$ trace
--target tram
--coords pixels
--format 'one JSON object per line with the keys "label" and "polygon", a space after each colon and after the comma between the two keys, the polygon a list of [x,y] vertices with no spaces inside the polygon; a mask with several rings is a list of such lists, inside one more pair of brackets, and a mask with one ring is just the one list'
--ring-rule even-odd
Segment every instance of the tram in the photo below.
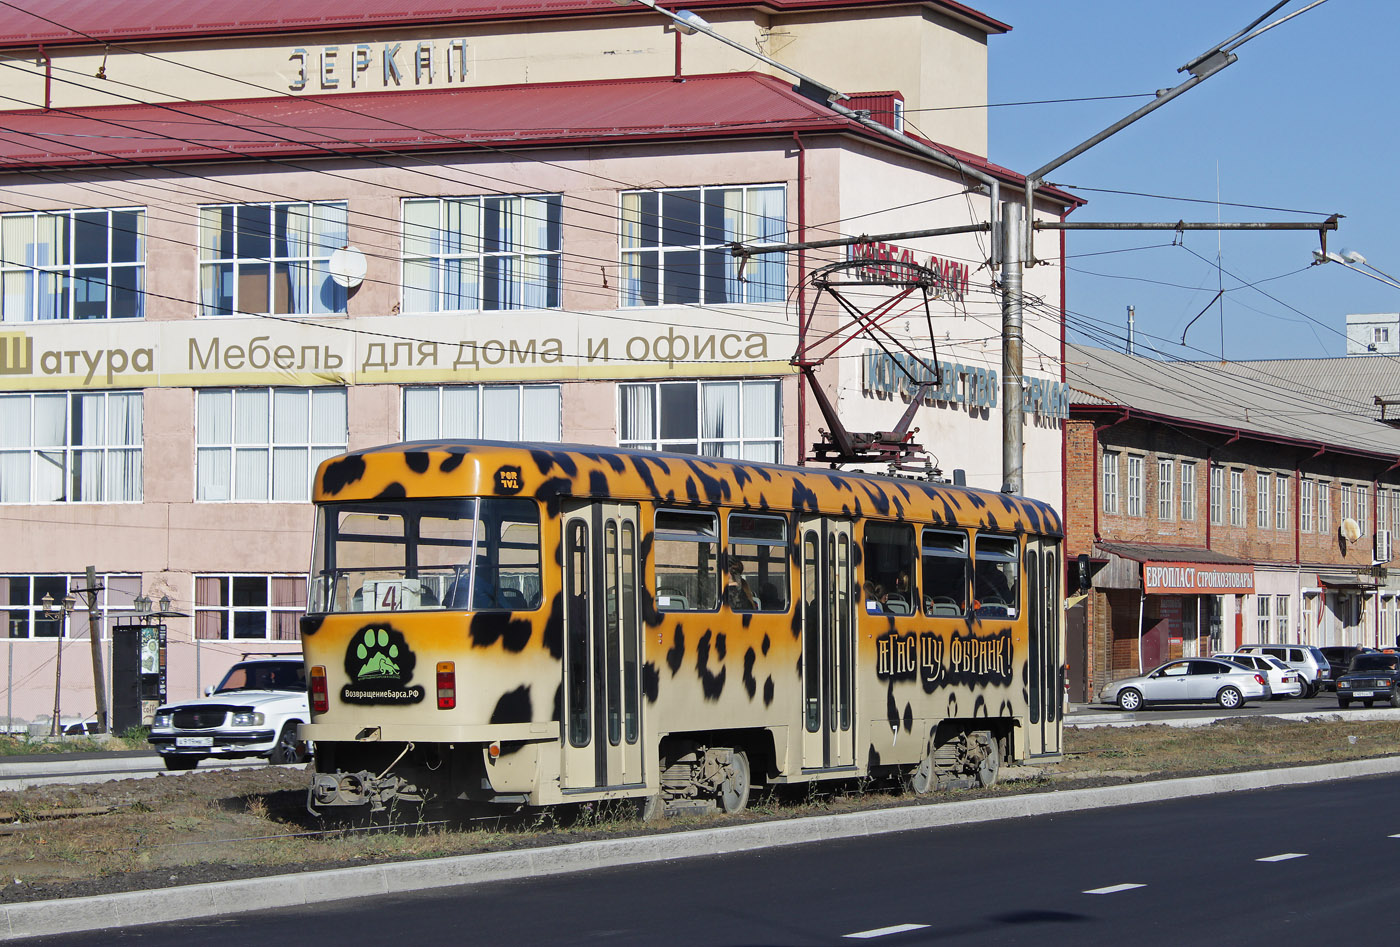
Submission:
{"label": "tram", "polygon": [[315,479],[316,528],[307,613],[300,626],[311,691],[311,720],[300,732],[317,747],[308,807],[321,813],[434,801],[518,807],[632,799],[644,811],[695,806],[741,811],[755,787],[894,776],[921,794],[942,786],[991,784],[1003,763],[1056,759],[1061,751],[1063,696],[1062,525],[1053,508],[1034,499],[925,481],[669,453],[568,445],[445,441],[395,444],[347,453],[321,463]]}

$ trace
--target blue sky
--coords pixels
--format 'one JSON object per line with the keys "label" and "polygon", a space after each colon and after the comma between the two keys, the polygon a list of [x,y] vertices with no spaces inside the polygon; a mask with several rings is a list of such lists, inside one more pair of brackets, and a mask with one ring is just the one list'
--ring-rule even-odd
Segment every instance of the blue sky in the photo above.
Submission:
{"label": "blue sky", "polygon": [[[1345,215],[1328,249],[1356,249],[1383,272],[1400,277],[1400,189],[1395,97],[1400,85],[1394,46],[1400,35],[1400,4],[1385,0],[1331,0],[1242,45],[1237,62],[1049,175],[1053,183],[1209,201],[1201,204],[1078,190],[1088,201],[1070,220],[1216,220],[1219,200],[1287,210],[1219,207],[1221,220],[1317,220],[1333,211]],[[1129,304],[1135,307],[1139,353],[1154,347],[1170,357],[1245,359],[1337,356],[1345,354],[1344,318],[1348,312],[1399,312],[1400,291],[1334,264],[1310,266],[1316,233],[1225,232],[1219,239],[1224,275],[1216,274],[1217,234],[1187,233],[1183,246],[1173,246],[1173,232],[1078,232],[1068,235],[1067,298],[1072,340],[1122,347]],[[1271,0],[984,0],[972,6],[1014,27],[1011,33],[989,38],[989,101],[999,103],[1145,93],[1172,87],[1189,77],[1176,69],[1266,12]],[[989,158],[1020,172],[1034,170],[1151,99],[1143,96],[1103,101],[991,108]],[[1268,21],[1306,7],[1306,0],[1293,0]],[[1227,292],[1212,306],[1220,280]]]}

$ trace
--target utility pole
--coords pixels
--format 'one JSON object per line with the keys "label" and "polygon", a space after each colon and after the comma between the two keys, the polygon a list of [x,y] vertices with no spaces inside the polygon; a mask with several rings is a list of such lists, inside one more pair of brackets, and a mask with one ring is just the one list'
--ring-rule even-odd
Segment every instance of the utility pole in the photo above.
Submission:
{"label": "utility pole", "polygon": [[104,733],[108,732],[108,721],[104,666],[101,647],[101,638],[102,616],[97,609],[99,588],[94,565],[89,565],[86,569],[86,592],[87,598],[90,642],[93,668],[93,676],[98,732]]}
{"label": "utility pole", "polygon": [[1002,400],[1003,444],[1002,456],[1003,476],[1002,493],[1021,494],[1023,483],[1023,413],[1022,364],[1023,328],[1022,257],[1024,220],[1022,207],[1017,203],[1003,203],[1002,240],[1002,324],[1003,346]]}

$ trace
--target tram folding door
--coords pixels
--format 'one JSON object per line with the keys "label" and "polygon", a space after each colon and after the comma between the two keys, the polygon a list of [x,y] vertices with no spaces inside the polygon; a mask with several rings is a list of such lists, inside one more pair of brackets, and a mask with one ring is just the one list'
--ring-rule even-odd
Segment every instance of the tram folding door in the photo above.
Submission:
{"label": "tram folding door", "polygon": [[802,762],[804,770],[840,768],[854,766],[854,614],[852,534],[851,523],[806,517],[800,522],[801,578],[803,723]]}
{"label": "tram folding door", "polygon": [[1028,754],[1032,757],[1061,754],[1064,698],[1062,571],[1059,544],[1027,539],[1025,555],[1025,571],[1027,578],[1027,637]]}
{"label": "tram folding door", "polygon": [[563,520],[565,627],[562,787],[565,791],[641,785],[645,780],[642,763],[640,679],[639,550],[638,510],[634,504],[583,503],[566,510]]}

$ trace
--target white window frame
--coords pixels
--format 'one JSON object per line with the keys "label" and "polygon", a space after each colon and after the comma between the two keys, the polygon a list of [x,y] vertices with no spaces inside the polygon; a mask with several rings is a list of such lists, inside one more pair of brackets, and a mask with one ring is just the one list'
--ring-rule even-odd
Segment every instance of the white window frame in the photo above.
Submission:
{"label": "white window frame", "polygon": [[1342,522],[1352,517],[1352,488],[1350,484],[1339,484],[1339,515]]}
{"label": "white window frame", "polygon": [[[0,394],[0,503],[140,503],[143,498],[143,393],[139,391],[65,391]],[[63,433],[50,436],[38,432],[41,427],[52,430],[61,425]]]}
{"label": "white window frame", "polygon": [[1158,519],[1162,521],[1169,521],[1174,519],[1175,500],[1174,495],[1175,476],[1174,461],[1170,458],[1158,458],[1158,496],[1157,511]]}
{"label": "white window frame", "polygon": [[[618,385],[618,444],[623,448],[670,451],[772,462],[782,460],[783,409],[781,381],[777,379],[725,380],[708,381],[623,383]],[[661,437],[667,398],[666,387],[678,389],[687,385],[695,386],[696,436]],[[733,435],[727,430],[719,436],[706,433],[706,405],[708,395],[723,396],[725,390],[737,388],[735,416],[723,419],[725,424],[738,424]],[[766,400],[772,400],[772,432],[755,430],[761,419],[756,414]],[[648,423],[653,436],[628,437],[629,425],[633,430]],[[685,399],[684,393],[678,390],[673,393]],[[762,386],[764,394],[758,393],[757,386]]]}
{"label": "white window frame", "polygon": [[1266,529],[1271,527],[1270,504],[1270,497],[1272,489],[1272,478],[1270,474],[1265,472],[1256,472],[1256,527],[1260,529]]}
{"label": "white window frame", "polygon": [[1139,455],[1129,454],[1127,458],[1127,515],[1134,517],[1142,517],[1144,508],[1144,458]]}
{"label": "white window frame", "polygon": [[1257,594],[1255,598],[1256,610],[1256,629],[1261,643],[1272,643],[1273,624],[1270,612],[1271,601],[1273,596],[1269,594]]}
{"label": "white window frame", "polygon": [[[85,639],[91,636],[86,594],[78,591],[87,587],[86,576],[57,573],[11,573],[0,574],[0,619],[5,623],[0,628],[0,639],[15,641],[52,641],[61,634],[66,639]],[[97,574],[97,606],[100,621],[99,639],[110,637],[110,627],[122,621],[112,616],[111,610],[132,610],[135,597],[141,592],[141,575],[128,573]],[[61,607],[64,596],[74,595],[74,607],[64,623],[58,616],[45,615],[42,598],[45,591],[51,596],[55,607]],[[9,583],[22,580],[27,588],[17,595]],[[12,637],[12,632],[22,626],[28,633]],[[10,602],[13,598],[22,598],[28,601]]]}
{"label": "white window frame", "polygon": [[1331,482],[1318,480],[1318,514],[1317,531],[1324,534],[1330,532],[1331,504]]}
{"label": "white window frame", "polygon": [[536,442],[559,442],[562,436],[561,386],[556,385],[437,385],[403,387],[401,413],[403,438],[408,441],[430,439],[476,439]]}
{"label": "white window frame", "polygon": [[1245,522],[1244,473],[1242,469],[1230,468],[1230,525],[1236,527],[1243,527]]}
{"label": "white window frame", "polygon": [[1106,514],[1119,514],[1120,508],[1119,462],[1121,452],[1104,449],[1102,453],[1101,462],[1101,477],[1102,511]]}
{"label": "white window frame", "polygon": [[1385,488],[1377,487],[1376,513],[1377,517],[1376,528],[1377,532],[1389,529],[1389,514],[1391,499],[1391,491]]}
{"label": "white window frame", "polygon": [[[620,195],[620,307],[648,307],[705,303],[709,305],[782,302],[788,293],[785,254],[761,254],[748,259],[740,280],[739,261],[729,253],[730,243],[781,243],[787,234],[786,185],[777,183],[623,191]],[[740,207],[729,206],[737,198]]]}
{"label": "white window frame", "polygon": [[[145,209],[138,206],[9,213],[0,216],[0,318],[5,323],[26,323],[43,321],[142,318],[145,314]],[[91,226],[102,226],[106,245],[101,259],[91,258],[92,242],[81,237]],[[119,286],[124,303],[114,315],[114,286]],[[78,261],[80,250],[89,259]]]}
{"label": "white window frame", "polygon": [[1312,533],[1314,529],[1314,480],[1307,478],[1303,478],[1300,485],[1300,531],[1306,533]]}
{"label": "white window frame", "polygon": [[[347,449],[348,425],[345,387],[319,388],[204,388],[196,391],[196,502],[305,503],[308,499],[318,463]],[[294,427],[304,421],[304,436],[294,438],[279,428]],[[221,425],[221,400],[228,398],[229,412],[226,424]],[[294,410],[304,395],[304,416]],[[304,464],[305,477],[289,478]],[[256,468],[260,455],[264,460],[260,475]],[[284,469],[293,472],[279,477]],[[265,413],[259,421],[259,407]],[[279,409],[289,412],[279,417]]]}
{"label": "white window frame", "polygon": [[1223,525],[1225,512],[1225,499],[1224,495],[1225,487],[1225,469],[1222,465],[1214,464],[1210,466],[1209,477],[1209,522],[1214,525]]}
{"label": "white window frame", "polygon": [[1274,480],[1275,494],[1275,530],[1284,531],[1289,529],[1288,517],[1289,513],[1289,507],[1288,488],[1290,484],[1290,477],[1283,475],[1276,475]]}
{"label": "white window frame", "polygon": [[1195,502],[1196,498],[1196,463],[1183,461],[1180,465],[1181,488],[1180,493],[1180,517],[1182,521],[1194,521],[1196,514]]}
{"label": "white window frame", "polygon": [[1367,485],[1358,484],[1355,488],[1356,503],[1355,518],[1360,527],[1361,535],[1371,535],[1372,531],[1370,527],[1370,491]]}
{"label": "white window frame", "polygon": [[[347,290],[331,277],[329,263],[332,252],[348,244],[348,213],[346,201],[284,201],[201,205],[199,209],[199,316],[207,318],[259,315],[325,315],[346,313]],[[220,216],[232,213],[233,221],[229,246],[218,246],[225,231]],[[256,299],[247,288],[258,283],[264,272],[266,292]],[[245,241],[266,241],[266,247],[243,246]],[[280,290],[285,290],[286,301],[279,300]],[[248,252],[265,248],[266,253]]]}
{"label": "white window frame", "polygon": [[[302,574],[195,573],[194,635],[197,641],[295,641],[299,639],[299,619],[306,609],[307,576]],[[201,604],[201,600],[207,596],[210,582],[227,581],[225,601],[217,604]],[[262,580],[262,603],[238,604],[236,598],[241,587],[245,594]],[[257,616],[261,616],[262,634],[237,634],[240,623],[247,627]],[[274,587],[291,593],[293,602],[274,604]],[[219,634],[210,634],[210,628],[217,623]]]}
{"label": "white window frame", "polygon": [[1281,594],[1275,596],[1274,611],[1274,616],[1276,632],[1276,640],[1280,643],[1292,643],[1289,626],[1290,612],[1290,596]]}

